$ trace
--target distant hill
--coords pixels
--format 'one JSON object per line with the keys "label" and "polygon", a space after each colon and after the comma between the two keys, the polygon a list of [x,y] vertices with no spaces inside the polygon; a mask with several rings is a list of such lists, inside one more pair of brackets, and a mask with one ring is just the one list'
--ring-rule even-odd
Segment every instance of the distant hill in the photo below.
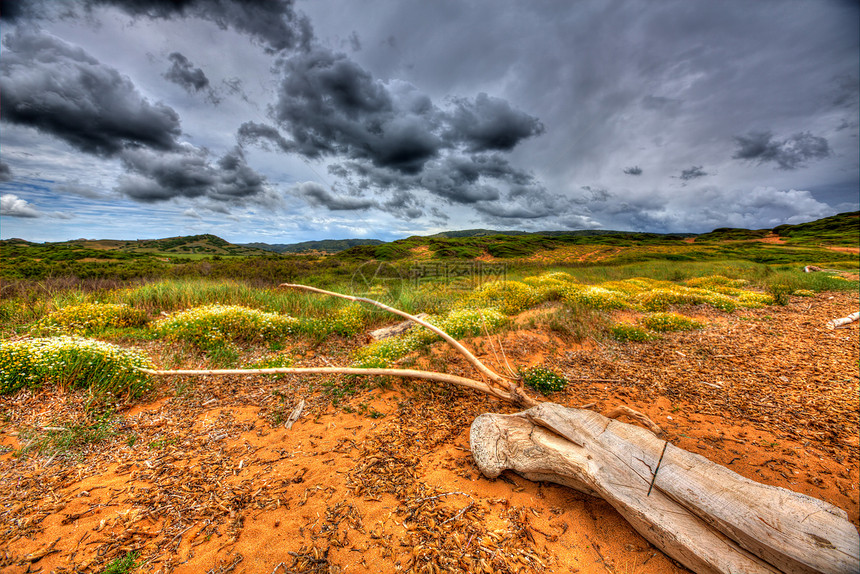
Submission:
{"label": "distant hill", "polygon": [[310,241],[288,244],[277,244],[257,243],[239,244],[240,246],[279,253],[303,253],[313,251],[331,253],[339,252],[353,247],[367,245],[378,245],[385,242],[377,239],[342,239],[340,240],[326,240]]}
{"label": "distant hill", "polygon": [[[597,229],[579,230],[546,230],[530,232],[525,231],[507,230],[470,229],[466,230],[447,231],[425,236],[417,236],[415,237],[436,238],[464,238],[479,237],[502,236],[511,236],[534,235],[552,237],[564,236],[583,237],[609,235],[622,235],[626,234],[635,235],[640,235],[636,232]],[[689,233],[679,233],[675,234],[649,234],[652,235],[669,235],[681,237],[693,237],[697,234]]]}
{"label": "distant hill", "polygon": [[829,217],[806,223],[794,225],[781,225],[776,227],[771,231],[791,243],[820,243],[837,246],[857,247],[860,243],[860,211],[842,213]]}
{"label": "distant hill", "polygon": [[759,239],[772,235],[778,236],[782,240],[788,243],[799,244],[808,244],[857,247],[860,242],[860,212],[847,212],[809,222],[793,225],[785,224],[769,229],[752,230],[741,228],[719,228],[707,233],[696,236],[695,242],[752,240]]}
{"label": "distant hill", "polygon": [[743,228],[719,228],[707,233],[698,235],[695,239],[696,242],[717,241],[726,241],[749,240],[760,239],[773,234],[770,229],[751,230]]}
{"label": "distant hill", "polygon": [[45,243],[33,243],[18,239],[11,239],[0,243],[9,246],[20,245],[43,249],[51,248],[68,252],[92,252],[110,258],[116,254],[122,254],[194,256],[245,256],[262,255],[267,252],[261,250],[232,244],[221,238],[210,234],[185,236],[149,240],[77,239],[63,242]]}

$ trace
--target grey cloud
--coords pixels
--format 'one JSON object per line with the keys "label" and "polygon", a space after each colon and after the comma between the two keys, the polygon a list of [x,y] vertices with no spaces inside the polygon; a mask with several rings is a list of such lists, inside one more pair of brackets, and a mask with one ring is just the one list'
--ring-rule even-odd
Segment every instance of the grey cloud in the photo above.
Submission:
{"label": "grey cloud", "polygon": [[514,148],[520,141],[543,133],[545,128],[538,119],[512,107],[506,100],[489,96],[485,93],[481,93],[472,101],[462,98],[454,99],[454,108],[448,119],[451,128],[446,135],[456,142],[462,142],[468,147],[469,151],[480,152],[499,150],[508,151]]}
{"label": "grey cloud", "polygon": [[856,108],[860,99],[860,77],[849,74],[845,74],[835,78],[835,85],[833,101],[833,105],[837,107],[852,108]]}
{"label": "grey cloud", "polygon": [[0,198],[0,215],[11,217],[24,218],[38,218],[43,216],[43,214],[30,205],[26,200],[20,199],[16,194],[3,194]]}
{"label": "grey cloud", "polygon": [[384,211],[406,219],[416,219],[424,215],[424,212],[415,196],[405,191],[396,191],[391,198],[378,207]]}
{"label": "grey cloud", "polygon": [[209,87],[209,81],[202,69],[194,66],[184,55],[178,52],[173,52],[168,57],[172,64],[168,72],[164,74],[165,78],[179,85],[189,92],[193,91],[198,92]]}
{"label": "grey cloud", "polygon": [[608,200],[612,195],[607,189],[598,187],[586,186],[582,186],[582,189],[590,193],[590,200],[596,202],[604,202]]}
{"label": "grey cloud", "polygon": [[361,51],[362,47],[361,41],[357,33],[358,32],[353,31],[350,35],[348,39],[351,48],[353,52]]}
{"label": "grey cloud", "polygon": [[770,162],[776,163],[778,168],[784,170],[793,170],[805,166],[809,160],[822,159],[831,155],[831,150],[828,142],[824,137],[814,136],[809,132],[803,132],[797,133],[782,141],[774,140],[772,132],[752,132],[744,136],[738,136],[734,138],[739,147],[732,158],[755,161],[759,164]]}
{"label": "grey cloud", "polygon": [[3,95],[2,121],[28,126],[63,140],[81,151],[102,156],[112,156],[129,146],[143,146],[163,150],[173,149],[180,132],[179,116],[173,109],[160,103],[153,104],[141,95],[131,81],[114,69],[100,63],[81,49],[46,33],[17,31],[5,35],[3,42],[5,48],[0,67],[0,89]]}
{"label": "grey cloud", "polygon": [[628,167],[623,169],[623,173],[629,175],[637,176],[642,174],[643,172],[642,168],[637,165],[637,166]]}
{"label": "grey cloud", "polygon": [[333,211],[352,210],[361,210],[370,208],[376,206],[376,202],[364,198],[339,195],[335,195],[319,183],[313,182],[304,182],[295,187],[295,192],[313,205],[326,207],[328,209]]}
{"label": "grey cloud", "polygon": [[[316,45],[310,50],[283,58],[279,62],[281,77],[277,102],[271,109],[271,115],[285,135],[275,127],[249,122],[241,126],[238,136],[241,143],[273,144],[285,152],[294,152],[306,158],[341,157],[346,160],[328,167],[330,173],[363,190],[425,191],[455,203],[467,204],[499,200],[504,189],[535,185],[534,176],[513,166],[498,152],[510,150],[523,140],[542,133],[544,128],[538,119],[516,109],[507,101],[481,93],[473,99],[454,98],[445,109],[438,108],[428,96],[409,83],[395,80],[382,82],[344,54]],[[418,217],[420,206],[403,207],[384,201],[379,207],[406,218]]]}
{"label": "grey cloud", "polygon": [[205,197],[218,201],[228,201],[255,197],[265,190],[265,179],[248,166],[240,149],[235,149],[221,157],[214,165],[209,161],[208,154],[205,150],[186,144],[176,151],[155,153],[145,149],[130,149],[122,152],[121,159],[130,173],[120,179],[118,191],[135,200],[145,202],[165,201],[177,197]]}
{"label": "grey cloud", "polygon": [[417,173],[426,161],[436,155],[442,143],[433,132],[431,116],[433,111],[428,98],[420,96],[413,87],[406,85],[389,86],[373,78],[369,73],[343,54],[336,54],[326,49],[318,47],[306,53],[297,54],[281,62],[282,79],[278,99],[273,111],[276,119],[290,134],[299,153],[309,158],[336,155],[365,160],[406,173]]}
{"label": "grey cloud", "polygon": [[678,176],[681,180],[686,181],[710,175],[709,173],[704,171],[702,166],[693,166],[687,169],[683,169],[680,176]]}
{"label": "grey cloud", "polygon": [[307,18],[295,11],[293,0],[258,0],[254,1],[208,0],[88,0],[87,7],[93,7],[107,5],[113,6],[122,10],[133,17],[144,17],[152,19],[166,19],[178,16],[189,16],[211,21],[223,29],[232,28],[262,42],[268,52],[307,47],[313,36],[312,28]]}
{"label": "grey cloud", "polygon": [[295,145],[284,138],[282,134],[274,127],[254,122],[245,122],[240,127],[238,131],[238,137],[240,144],[254,143],[266,149],[271,149],[268,143],[272,143],[286,153],[291,153],[295,151]]}
{"label": "grey cloud", "polygon": [[12,175],[11,170],[8,164],[4,162],[0,161],[0,182],[8,181],[12,179]]}
{"label": "grey cloud", "polygon": [[642,98],[642,107],[648,110],[655,110],[673,113],[679,110],[682,101],[678,99],[649,95]]}

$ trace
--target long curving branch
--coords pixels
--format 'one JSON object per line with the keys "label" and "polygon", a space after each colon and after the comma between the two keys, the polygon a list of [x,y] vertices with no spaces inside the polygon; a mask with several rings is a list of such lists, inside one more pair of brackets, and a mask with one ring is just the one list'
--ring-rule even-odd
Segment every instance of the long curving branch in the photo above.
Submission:
{"label": "long curving branch", "polygon": [[414,322],[430,330],[438,335],[462,355],[481,373],[503,389],[505,393],[512,397],[511,402],[525,406],[534,406],[539,402],[527,395],[521,382],[516,382],[497,373],[489,368],[459,342],[441,329],[424,320],[405,312],[368,298],[353,296],[299,284],[282,283],[279,287],[303,290],[341,298],[355,302],[360,302],[370,304]]}

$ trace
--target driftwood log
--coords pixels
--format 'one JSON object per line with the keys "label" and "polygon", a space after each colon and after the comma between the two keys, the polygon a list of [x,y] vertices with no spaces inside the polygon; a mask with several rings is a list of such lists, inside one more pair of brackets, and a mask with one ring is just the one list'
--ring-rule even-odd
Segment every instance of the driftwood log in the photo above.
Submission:
{"label": "driftwood log", "polygon": [[860,320],[860,312],[850,313],[847,317],[833,319],[827,322],[827,327],[831,329],[841,328],[853,322]]}
{"label": "driftwood log", "polygon": [[544,403],[514,415],[483,414],[472,423],[470,440],[473,457],[483,474],[492,479],[508,468],[531,480],[555,482],[606,500],[645,538],[672,558],[698,573],[857,573],[860,569],[860,537],[843,510],[817,499],[781,488],[753,482],[703,457],[671,445],[645,429],[613,420],[589,410],[567,408],[553,403]]}

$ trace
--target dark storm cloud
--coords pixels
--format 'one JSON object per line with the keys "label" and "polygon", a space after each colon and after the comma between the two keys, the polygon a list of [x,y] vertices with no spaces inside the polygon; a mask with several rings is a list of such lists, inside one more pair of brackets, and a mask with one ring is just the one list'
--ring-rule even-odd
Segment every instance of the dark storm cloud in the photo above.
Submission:
{"label": "dark storm cloud", "polygon": [[241,150],[235,149],[227,153],[213,164],[209,160],[207,151],[185,144],[174,152],[155,152],[141,148],[125,150],[120,156],[129,173],[120,180],[119,191],[130,198],[144,202],[164,201],[177,197],[205,197],[219,201],[235,200],[256,196],[264,191],[265,179],[247,165]]}
{"label": "dark storm cloud", "polygon": [[241,144],[255,143],[268,150],[272,149],[269,144],[272,143],[286,153],[291,153],[295,151],[295,146],[284,138],[282,134],[274,127],[254,122],[245,122],[240,127],[238,131],[238,139]]}
{"label": "dark storm cloud", "polygon": [[194,66],[184,55],[178,52],[173,52],[168,57],[172,64],[169,70],[164,75],[165,78],[179,85],[189,92],[193,91],[198,92],[209,87],[209,81],[202,69]]}
{"label": "dark storm cloud", "polygon": [[409,85],[401,83],[387,84],[377,80],[344,54],[336,54],[324,48],[317,47],[308,52],[297,54],[281,62],[282,77],[278,100],[273,110],[275,118],[291,136],[299,154],[309,158],[336,155],[365,160],[406,173],[418,173],[425,162],[437,154],[443,143],[433,131],[436,113],[428,98]]}
{"label": "dark storm cloud", "polygon": [[8,164],[4,162],[0,161],[0,182],[10,181],[12,179],[12,175],[11,170]]}
{"label": "dark storm cloud", "polygon": [[753,132],[743,136],[738,136],[734,138],[739,148],[732,158],[755,161],[759,164],[770,162],[776,163],[778,168],[784,170],[793,170],[805,166],[809,160],[822,159],[831,155],[829,143],[824,137],[814,136],[808,132],[802,132],[795,134],[784,140],[778,141],[773,139],[773,134],[769,132]]}
{"label": "dark storm cloud", "polygon": [[681,175],[677,177],[683,181],[687,181],[703,177],[710,175],[709,173],[704,171],[702,166],[692,166],[691,168],[681,170]]}
{"label": "dark storm cloud", "polygon": [[511,150],[522,140],[543,133],[545,127],[538,119],[512,107],[506,100],[489,96],[485,93],[481,93],[473,100],[458,98],[454,100],[454,107],[447,119],[449,126],[446,136],[455,142],[465,144],[470,151],[481,152],[498,150],[507,151]]}
{"label": "dark storm cloud", "polygon": [[623,169],[623,173],[629,175],[638,176],[642,174],[643,172],[642,168],[637,165],[637,166],[628,167]]}
{"label": "dark storm cloud", "polygon": [[117,7],[133,17],[144,17],[152,19],[166,19],[188,16],[211,21],[223,29],[232,28],[262,42],[268,52],[307,47],[313,36],[312,27],[306,18],[294,10],[294,2],[290,0],[260,0],[252,1],[210,0],[88,0],[86,4],[89,8],[107,5]]}
{"label": "dark storm cloud", "polygon": [[378,204],[379,208],[403,217],[414,218],[423,212],[417,203],[404,208],[402,191],[425,190],[452,203],[467,204],[499,200],[504,189],[535,185],[534,176],[512,166],[499,152],[510,150],[523,140],[542,133],[544,128],[539,120],[515,108],[508,102],[482,93],[473,99],[459,98],[450,100],[447,108],[438,108],[428,96],[409,83],[395,80],[382,82],[346,55],[316,45],[312,50],[291,55],[279,62],[281,77],[277,102],[271,109],[271,115],[286,136],[276,128],[252,122],[243,123],[237,135],[242,144],[256,142],[265,146],[275,145],[285,152],[292,152],[309,159],[332,157],[345,158],[341,163],[329,166],[328,171],[360,190],[372,189],[395,192],[394,199]]}
{"label": "dark storm cloud", "polygon": [[81,49],[46,33],[16,30],[6,35],[3,41],[5,49],[0,65],[0,89],[3,95],[2,121],[28,126],[61,139],[81,151],[102,156],[113,156],[128,146],[143,146],[167,151],[175,147],[175,139],[180,133],[179,116],[173,109],[160,103],[151,103],[140,94],[130,79],[112,68],[102,64]]}
{"label": "dark storm cloud", "polygon": [[363,210],[376,206],[376,202],[365,198],[336,195],[331,192],[319,183],[313,182],[305,182],[296,187],[295,192],[300,196],[307,200],[310,204],[317,206],[322,206],[332,211],[355,210]]}

